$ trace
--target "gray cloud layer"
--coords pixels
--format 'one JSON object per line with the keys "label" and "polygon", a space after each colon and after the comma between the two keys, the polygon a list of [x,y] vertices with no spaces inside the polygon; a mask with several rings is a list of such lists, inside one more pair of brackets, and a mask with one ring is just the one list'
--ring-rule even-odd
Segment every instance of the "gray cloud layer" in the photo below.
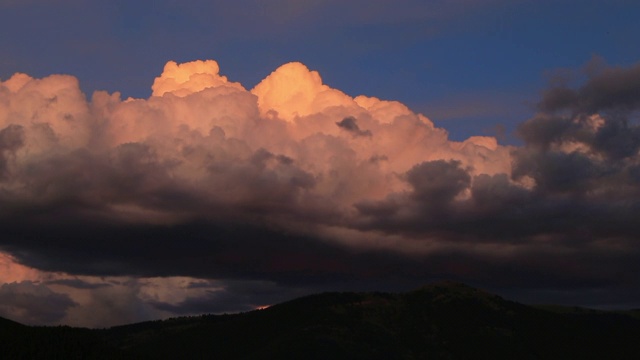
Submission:
{"label": "gray cloud layer", "polygon": [[47,287],[41,284],[35,284],[31,282],[22,282],[20,283],[12,283],[0,285],[0,315],[12,318],[24,324],[35,325],[54,323],[62,318],[66,315],[66,311],[77,304],[70,299],[68,295],[52,291]]}

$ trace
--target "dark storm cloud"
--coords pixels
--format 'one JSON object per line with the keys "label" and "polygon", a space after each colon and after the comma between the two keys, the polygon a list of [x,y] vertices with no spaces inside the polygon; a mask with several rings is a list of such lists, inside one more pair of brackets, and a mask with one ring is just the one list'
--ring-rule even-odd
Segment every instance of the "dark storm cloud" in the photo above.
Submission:
{"label": "dark storm cloud", "polygon": [[627,115],[618,113],[613,115],[600,114],[601,118],[594,118],[595,113],[585,113],[574,116],[565,116],[545,113],[541,113],[519,126],[519,132],[526,143],[531,148],[536,147],[546,151],[549,146],[572,142],[582,144],[588,147],[590,151],[614,160],[625,158],[636,155],[640,142],[640,131]]}
{"label": "dark storm cloud", "polygon": [[[404,234],[419,241],[429,239],[448,244],[464,243],[473,246],[495,244],[494,252],[481,255],[457,250],[450,253],[449,261],[441,263],[441,268],[458,269],[457,275],[479,274],[468,282],[481,281],[489,286],[524,281],[530,286],[549,289],[562,288],[573,294],[580,293],[579,287],[601,300],[583,300],[591,305],[597,302],[639,301],[638,293],[631,290],[640,285],[636,272],[640,254],[637,245],[640,228],[636,219],[640,218],[640,184],[638,176],[640,129],[634,119],[635,113],[640,107],[638,64],[628,68],[604,68],[579,88],[555,87],[546,92],[540,104],[541,112],[521,125],[519,131],[525,142],[524,146],[514,149],[512,173],[471,175],[468,169],[455,162],[437,161],[417,165],[403,177],[411,187],[408,191],[392,194],[383,200],[357,203],[356,207],[365,220],[359,223],[360,228],[379,230],[389,234]],[[530,184],[526,186],[516,185],[512,180]],[[426,257],[432,261],[440,255],[432,255]]]}
{"label": "dark storm cloud", "polygon": [[640,64],[636,64],[628,68],[616,67],[605,67],[590,74],[586,84],[577,89],[572,89],[563,85],[553,87],[544,92],[542,99],[537,106],[544,112],[553,112],[563,110],[570,110],[575,114],[591,114],[606,111],[631,111],[640,108]]}
{"label": "dark storm cloud", "polygon": [[438,206],[442,206],[452,201],[455,196],[470,185],[470,176],[466,171],[460,168],[460,163],[455,161],[448,162],[441,160],[427,162],[417,165],[407,172],[407,180],[412,186],[414,190],[412,196],[417,200],[425,204]]}
{"label": "dark storm cloud", "polygon": [[363,281],[379,281],[381,286],[388,282],[406,281],[417,286],[437,265],[424,263],[420,260],[412,260],[393,252],[374,250],[349,250],[316,237],[297,235],[289,230],[239,223],[196,222],[177,225],[113,225],[83,221],[84,225],[70,224],[56,216],[56,224],[32,222],[26,223],[3,223],[7,233],[6,250],[21,249],[14,253],[21,262],[39,269],[89,275],[173,276],[178,275],[217,279],[221,278],[272,281],[284,286],[320,288],[348,282],[354,286]]}
{"label": "dark storm cloud", "polygon": [[520,126],[519,131],[527,145],[516,151],[514,177],[526,175],[536,180],[537,190],[542,193],[561,192],[586,195],[593,200],[603,194],[617,198],[626,198],[630,203],[637,196],[638,182],[635,176],[640,145],[640,128],[633,118],[634,114],[640,107],[640,64],[627,68],[605,68],[590,76],[586,83],[576,90],[562,86],[548,90],[539,104],[540,113]]}
{"label": "dark storm cloud", "polygon": [[[7,238],[22,246],[28,245],[33,251],[19,255],[25,263],[42,269],[57,270],[90,275],[135,275],[154,276],[187,275],[201,277],[241,277],[264,276],[268,273],[282,273],[283,277],[290,276],[302,280],[305,276],[302,272],[308,267],[322,266],[311,261],[330,257],[337,252],[319,242],[245,223],[217,222],[202,221],[176,225],[153,225],[121,224],[114,226],[100,222],[90,222],[72,229],[70,222],[80,217],[73,213],[69,219],[63,219],[59,216],[55,216],[56,224],[42,223],[2,224],[8,226]],[[57,244],[55,248],[47,250],[54,239]]]}
{"label": "dark storm cloud", "polygon": [[[524,123],[520,128],[523,139],[531,146],[539,145],[544,147],[554,144],[573,141],[584,144],[592,151],[614,160],[636,156],[640,146],[640,131],[634,118],[640,108],[640,63],[627,68],[611,68],[605,67],[591,72],[585,84],[576,89],[561,85],[553,87],[545,92],[537,107],[542,111],[536,117]],[[602,121],[594,121],[593,116],[597,114],[602,117]]]}
{"label": "dark storm cloud", "polygon": [[[640,214],[640,183],[637,176],[640,144],[640,127],[633,121],[634,112],[640,108],[640,64],[627,68],[604,68],[589,77],[585,84],[576,89],[564,86],[552,88],[546,92],[539,106],[541,112],[521,125],[519,131],[526,144],[514,152],[514,166],[512,175],[514,179],[531,178],[535,184],[530,193],[534,201],[524,203],[520,209],[531,218],[540,234],[547,233],[555,239],[586,251],[591,245],[597,243],[610,250],[620,247],[633,258],[637,255],[636,244],[639,228],[636,220]],[[632,261],[623,261],[624,266],[613,264],[625,273]],[[626,274],[635,284],[638,280],[632,275]],[[545,212],[535,211],[536,207]]]}

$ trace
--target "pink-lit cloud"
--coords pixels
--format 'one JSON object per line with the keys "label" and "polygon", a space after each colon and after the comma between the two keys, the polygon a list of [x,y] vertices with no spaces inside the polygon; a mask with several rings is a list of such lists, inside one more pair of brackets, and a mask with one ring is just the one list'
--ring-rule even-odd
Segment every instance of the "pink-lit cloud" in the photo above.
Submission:
{"label": "pink-lit cloud", "polygon": [[[251,294],[238,311],[281,299],[272,293],[292,294],[344,285],[416,283],[443,276],[507,286],[529,278],[543,286],[604,286],[621,269],[634,269],[638,188],[638,129],[624,116],[637,110],[637,68],[606,70],[593,76],[580,89],[554,88],[544,95],[538,115],[521,126],[524,147],[502,146],[494,137],[474,136],[462,142],[453,141],[427,117],[402,104],[365,95],[352,97],[323,83],[320,74],[295,61],[278,68],[250,90],[224,76],[215,60],[181,63],[169,62],[152,84],[153,95],[147,99],[122,99],[119,93],[96,92],[87,100],[74,76],[54,75],[39,79],[18,73],[0,83],[0,224],[2,229],[0,266],[5,267],[1,297],[26,304],[37,297],[56,299],[58,310],[38,315],[32,307],[3,309],[4,316],[14,311],[28,321],[79,323],[88,309],[97,309],[94,326],[116,319],[123,322],[210,309],[207,303],[227,304],[217,309],[230,310],[239,293]],[[238,284],[262,284],[269,289],[262,298]],[[628,271],[619,281],[634,284],[639,280]],[[598,264],[614,266],[603,270]]]}

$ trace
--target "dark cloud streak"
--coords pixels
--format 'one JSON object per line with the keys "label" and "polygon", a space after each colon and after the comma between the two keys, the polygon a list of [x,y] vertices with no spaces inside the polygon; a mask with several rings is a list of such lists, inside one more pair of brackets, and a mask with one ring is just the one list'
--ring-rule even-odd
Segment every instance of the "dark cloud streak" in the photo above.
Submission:
{"label": "dark cloud streak", "polygon": [[351,133],[355,136],[371,137],[373,133],[369,130],[361,130],[357,124],[355,117],[347,117],[342,120],[336,123],[337,126]]}

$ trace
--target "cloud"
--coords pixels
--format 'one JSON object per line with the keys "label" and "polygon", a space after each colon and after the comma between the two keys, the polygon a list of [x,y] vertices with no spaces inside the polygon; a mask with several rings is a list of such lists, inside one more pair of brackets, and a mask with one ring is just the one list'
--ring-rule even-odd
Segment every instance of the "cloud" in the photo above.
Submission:
{"label": "cloud", "polygon": [[[352,98],[323,84],[319,74],[298,63],[285,64],[250,91],[220,75],[217,63],[211,60],[180,64],[169,62],[154,84],[154,95],[148,99],[120,99],[119,94],[96,92],[88,102],[72,76],[56,75],[37,80],[19,73],[1,84],[6,99],[0,108],[3,151],[2,214],[0,220],[7,228],[3,246],[27,264],[46,270],[84,274],[125,275],[130,274],[253,277],[271,278],[282,272],[282,279],[303,277],[289,273],[308,266],[300,261],[276,264],[282,252],[308,259],[321,279],[323,271],[333,271],[328,263],[351,261],[336,243],[321,234],[335,227],[349,229],[355,203],[378,199],[410,187],[402,175],[423,160],[454,159],[474,174],[507,171],[510,165],[509,149],[488,138],[473,138],[464,143],[449,142],[444,131],[400,103],[363,96]],[[206,266],[196,266],[188,260],[195,249],[209,260]],[[55,237],[57,247],[44,251]],[[145,260],[151,255],[157,266]],[[287,271],[273,270],[282,265]]]}
{"label": "cloud", "polygon": [[597,58],[592,60],[587,69],[591,69],[586,83],[576,90],[561,84],[553,87],[544,92],[542,99],[537,106],[542,112],[554,112],[566,109],[571,110],[574,115],[581,114],[591,114],[617,110],[625,112],[636,110],[640,107],[640,65],[636,64],[627,68],[617,67],[608,67],[604,64],[596,66],[594,62],[602,61]]}
{"label": "cloud", "polygon": [[46,285],[61,285],[73,288],[80,289],[96,289],[104,287],[108,287],[112,285],[105,283],[93,283],[82,280],[77,278],[75,279],[57,279],[48,281]]}
{"label": "cloud", "polygon": [[270,112],[275,112],[281,118],[292,122],[296,117],[302,117],[318,113],[329,107],[351,106],[355,105],[352,99],[345,94],[322,83],[320,76],[317,71],[310,71],[304,64],[297,62],[292,62],[281,66],[264,79],[250,91],[257,96],[261,113],[264,117]]}
{"label": "cloud", "polygon": [[210,60],[205,61],[195,61],[178,65],[176,62],[172,61],[167,62],[160,77],[156,78],[152,86],[152,96],[161,96],[168,92],[178,96],[185,96],[209,88],[223,86],[232,86],[244,90],[240,84],[228,82],[227,78],[219,75],[219,67],[216,61]]}
{"label": "cloud", "polygon": [[17,125],[11,125],[0,131],[0,177],[5,177],[9,175],[9,167],[10,157],[15,155],[15,151],[23,145],[23,130],[21,126]]}
{"label": "cloud", "polygon": [[[234,302],[242,309],[284,299],[275,293],[292,295],[312,290],[347,288],[414,286],[430,279],[446,277],[482,285],[513,287],[525,283],[532,287],[615,288],[618,293],[638,284],[636,241],[640,174],[637,127],[630,119],[639,106],[633,99],[636,67],[603,70],[577,89],[550,90],[543,97],[538,115],[520,125],[524,147],[501,146],[495,138],[475,135],[462,142],[450,141],[445,131],[400,103],[362,95],[353,98],[323,83],[320,74],[297,62],[282,65],[251,90],[225,78],[214,60],[178,64],[170,61],[154,83],[151,98],[122,100],[119,93],[95,92],[88,100],[73,76],[55,75],[38,79],[19,73],[0,84],[0,227],[3,231],[0,247],[14,261],[41,271],[47,290],[72,294],[77,307],[58,301],[60,311],[46,321],[79,321],[90,307],[102,309],[93,325],[204,311],[230,311]],[[253,294],[249,288],[258,284],[276,290]],[[181,297],[170,297],[165,289],[174,289]],[[99,277],[118,277],[118,285]]]}
{"label": "cloud", "polygon": [[205,290],[188,296],[179,302],[150,301],[150,304],[157,309],[182,315],[230,313],[254,310],[259,307],[273,304],[310,293],[308,289],[292,289],[279,286],[271,282],[259,281],[239,281],[211,282],[199,282],[197,287],[192,286],[188,288]]}
{"label": "cloud", "polygon": [[371,131],[367,130],[361,130],[358,126],[355,118],[351,117],[347,117],[339,122],[335,122],[337,126],[351,133],[355,136],[368,136],[368,137],[372,136]]}
{"label": "cloud", "polygon": [[465,170],[460,168],[460,163],[456,161],[447,162],[442,160],[437,161],[427,162],[416,165],[411,170],[407,172],[407,180],[413,188],[413,196],[419,200],[435,204],[441,206],[453,200],[455,196],[470,186],[470,176]]}
{"label": "cloud", "polygon": [[34,281],[42,279],[41,274],[42,273],[37,270],[17,263],[15,259],[7,254],[0,251],[0,284],[27,281]]}
{"label": "cloud", "polygon": [[52,291],[44,285],[38,284],[28,281],[22,281],[24,282],[3,284],[0,288],[0,315],[25,324],[35,325],[50,324],[55,323],[64,317],[68,309],[76,305],[66,294],[57,293]]}

